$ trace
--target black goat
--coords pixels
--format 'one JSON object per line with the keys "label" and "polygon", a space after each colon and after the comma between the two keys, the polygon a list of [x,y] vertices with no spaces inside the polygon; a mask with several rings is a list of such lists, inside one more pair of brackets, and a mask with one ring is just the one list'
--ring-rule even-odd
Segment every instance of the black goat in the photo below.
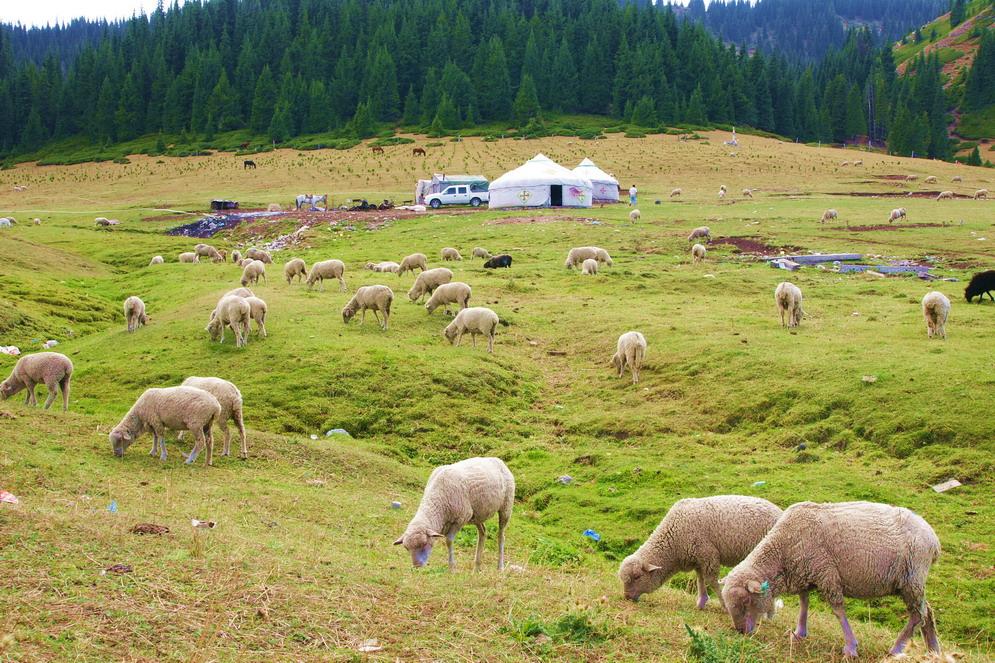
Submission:
{"label": "black goat", "polygon": [[512,263],[512,256],[505,254],[493,256],[483,264],[484,268],[492,269],[497,268],[510,268]]}
{"label": "black goat", "polygon": [[992,292],[995,288],[995,270],[989,270],[974,275],[965,290],[965,296],[969,304],[976,295],[980,304],[984,296],[987,293],[990,299],[995,302]]}

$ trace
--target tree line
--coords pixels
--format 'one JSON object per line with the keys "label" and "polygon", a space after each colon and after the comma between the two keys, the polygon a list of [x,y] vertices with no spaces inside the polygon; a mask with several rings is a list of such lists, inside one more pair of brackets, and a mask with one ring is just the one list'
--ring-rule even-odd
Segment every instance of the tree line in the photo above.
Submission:
{"label": "tree line", "polygon": [[[801,66],[782,55],[752,51],[722,42],[697,23],[679,18],[669,6],[599,0],[398,0],[388,3],[353,0],[211,0],[162,7],[110,29],[67,61],[57,50],[38,60],[16,57],[8,31],[0,29],[0,153],[26,153],[53,139],[82,135],[97,143],[110,143],[155,133],[204,135],[244,128],[280,143],[297,135],[332,131],[360,137],[372,136],[384,124],[448,132],[484,124],[518,128],[552,113],[598,114],[650,129],[665,125],[744,124],[798,140],[845,142],[864,136],[894,145],[895,152],[950,156],[945,134],[946,99],[935,58],[916,61],[906,77],[897,77],[889,48],[878,48],[876,36],[867,30],[851,30],[844,44],[817,64]],[[912,125],[915,139],[892,140]],[[919,139],[923,121],[930,129]]]}

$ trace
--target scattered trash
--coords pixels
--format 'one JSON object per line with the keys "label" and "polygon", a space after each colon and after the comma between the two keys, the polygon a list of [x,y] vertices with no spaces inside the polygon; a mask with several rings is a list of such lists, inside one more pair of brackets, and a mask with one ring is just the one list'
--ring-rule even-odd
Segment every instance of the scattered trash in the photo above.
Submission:
{"label": "scattered trash", "polygon": [[107,510],[107,511],[115,515],[118,511],[118,506],[116,500],[112,500],[110,504],[108,505]]}
{"label": "scattered trash", "polygon": [[931,267],[918,265],[906,264],[900,265],[839,265],[839,273],[855,273],[868,272],[872,270],[884,275],[893,274],[901,274],[910,273],[922,277],[929,274]]}
{"label": "scattered trash", "polygon": [[797,271],[801,268],[800,264],[785,258],[780,258],[769,261],[769,265],[774,268],[790,271]]}
{"label": "scattered trash", "polygon": [[58,345],[58,341],[54,340],[49,340],[44,343],[42,347],[45,349],[49,349]]}
{"label": "scattered trash", "polygon": [[573,478],[569,475],[563,475],[559,477],[558,476],[557,480],[560,484],[567,485],[571,484],[573,482]]}
{"label": "scattered trash", "polygon": [[596,542],[600,542],[601,538],[600,534],[592,529],[588,529],[583,532],[583,536],[584,536]]}
{"label": "scattered trash", "polygon": [[767,482],[763,480],[759,480],[761,481],[757,481],[752,484],[752,487],[760,487],[765,486]]}
{"label": "scattered trash", "polygon": [[958,487],[962,486],[962,483],[955,479],[951,479],[947,481],[933,486],[932,487],[933,490],[938,493],[942,493]]}
{"label": "scattered trash", "polygon": [[311,434],[310,437],[310,439],[314,441],[318,440],[318,438],[317,434]]}
{"label": "scattered trash", "polygon": [[803,451],[807,449],[807,447],[806,443],[800,443],[793,449],[797,452]]}
{"label": "scattered trash", "polygon": [[855,317],[859,317],[860,315],[861,314],[857,311],[855,311],[851,313],[851,316]]}
{"label": "scattered trash", "polygon": [[820,263],[851,261],[861,260],[863,258],[862,254],[841,253],[843,254],[824,254],[802,255],[789,255],[779,259],[790,261],[802,265],[812,265]]}
{"label": "scattered trash", "polygon": [[105,575],[109,573],[116,574],[122,574],[131,573],[133,570],[132,566],[124,564],[115,564],[108,567],[101,572],[101,575]]}
{"label": "scattered trash", "polygon": [[872,384],[876,382],[878,378],[874,375],[865,375],[862,377],[862,381],[867,384]]}
{"label": "scattered trash", "polygon": [[212,529],[216,527],[216,521],[204,521],[196,519],[191,519],[191,525],[195,528],[199,528]]}
{"label": "scattered trash", "polygon": [[0,346],[0,354],[6,354],[12,356],[16,356],[20,355],[20,351],[18,347],[14,346]]}
{"label": "scattered trash", "polygon": [[0,490],[0,503],[6,503],[15,505],[19,504],[18,498],[14,495],[4,490]]}
{"label": "scattered trash", "polygon": [[335,428],[327,431],[325,434],[326,437],[329,437],[333,435],[344,435],[348,437],[353,437],[345,429],[339,428]]}
{"label": "scattered trash", "polygon": [[401,502],[395,500],[391,502],[391,508],[394,509],[400,509],[402,505]]}
{"label": "scattered trash", "polygon": [[371,639],[363,641],[357,648],[357,651],[364,653],[372,653],[382,651],[383,648],[376,639]]}
{"label": "scattered trash", "polygon": [[318,487],[322,487],[326,485],[326,481],[322,479],[308,479],[305,483],[310,486]]}
{"label": "scattered trash", "polygon": [[139,535],[161,535],[168,534],[170,531],[169,527],[151,523],[140,523],[131,528],[130,532]]}

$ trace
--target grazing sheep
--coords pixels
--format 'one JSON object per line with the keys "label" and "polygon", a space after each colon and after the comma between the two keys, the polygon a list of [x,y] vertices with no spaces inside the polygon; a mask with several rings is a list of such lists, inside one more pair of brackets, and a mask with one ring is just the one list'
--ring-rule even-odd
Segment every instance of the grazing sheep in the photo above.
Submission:
{"label": "grazing sheep", "polygon": [[918,180],[920,178],[916,175],[909,175],[905,178],[907,182],[914,182]]}
{"label": "grazing sheep", "polygon": [[119,224],[119,221],[115,220],[108,219],[104,217],[97,217],[95,220],[95,225],[101,227],[107,227]]}
{"label": "grazing sheep", "polygon": [[988,189],[980,189],[975,192],[973,198],[977,200],[980,199],[987,199],[988,195]]}
{"label": "grazing sheep", "polygon": [[312,290],[315,283],[320,283],[320,291],[324,291],[323,281],[326,279],[337,279],[340,284],[340,291],[346,291],[347,287],[344,278],[345,264],[340,260],[334,259],[313,263],[311,271],[306,280],[309,291]]}
{"label": "grazing sheep", "polygon": [[898,637],[890,653],[901,654],[917,626],[921,626],[929,651],[940,652],[933,612],[925,596],[925,585],[930,567],[940,554],[940,543],[930,524],[908,509],[870,502],[824,503],[801,502],[788,507],[754,550],[723,580],[722,599],[736,629],[745,634],[753,632],[760,614],[768,613],[780,594],[799,594],[800,610],[794,638],[807,637],[807,621],[810,590],[817,590],[839,620],[845,637],[844,656],[857,656],[857,641],[846,618],[844,597],[869,598],[899,595],[907,606],[909,621]]}
{"label": "grazing sheep", "polygon": [[802,307],[803,298],[801,290],[796,286],[789,282],[782,282],[775,288],[775,299],[782,322],[782,326],[793,327],[799,326],[804,314]]}
{"label": "grazing sheep", "polygon": [[599,263],[595,260],[591,258],[583,260],[582,267],[581,275],[597,275]]}
{"label": "grazing sheep", "polygon": [[565,268],[572,268],[577,265],[582,265],[583,261],[587,259],[594,259],[609,266],[613,266],[613,262],[607,251],[599,247],[591,246],[586,247],[579,247],[573,248],[569,251],[565,264]]}
{"label": "grazing sheep", "polygon": [[461,310],[449,325],[444,329],[443,334],[451,344],[460,345],[463,334],[467,332],[471,333],[472,340],[474,348],[477,333],[488,337],[488,352],[493,354],[493,347],[496,331],[499,321],[497,314],[489,308],[481,307],[469,307]]}
{"label": "grazing sheep", "polygon": [[710,228],[706,226],[702,226],[692,230],[687,239],[690,242],[696,239],[704,238],[706,242],[710,242],[711,239]]}
{"label": "grazing sheep", "polygon": [[671,191],[670,196],[671,198],[676,197],[680,197],[683,193],[681,188],[676,188]]}
{"label": "grazing sheep", "polygon": [[933,176],[929,176],[925,178],[924,183],[927,184],[934,184],[938,182],[938,181],[937,177]]}
{"label": "grazing sheep", "polygon": [[232,263],[236,264],[240,263],[243,257],[240,251],[236,249],[237,250],[233,250],[231,258],[232,258]]}
{"label": "grazing sheep", "polygon": [[179,263],[199,263],[199,258],[196,253],[192,252],[184,252],[179,254],[178,259]]}
{"label": "grazing sheep", "polygon": [[443,261],[462,261],[462,257],[458,250],[454,248],[450,247],[442,248],[441,255]]}
{"label": "grazing sheep", "polygon": [[200,243],[195,246],[194,252],[200,257],[205,257],[210,258],[212,262],[217,263],[226,262],[226,254],[217,250],[216,248],[208,244]]}
{"label": "grazing sheep", "polygon": [[992,302],[995,302],[992,292],[995,288],[995,270],[988,270],[974,275],[965,289],[965,296],[969,304],[976,295],[980,304],[983,300],[983,296],[987,293]]}
{"label": "grazing sheep", "polygon": [[11,228],[15,222],[11,219],[7,217],[2,217],[0,220],[0,228]]}
{"label": "grazing sheep", "polygon": [[236,342],[236,347],[243,347],[247,342],[251,317],[251,306],[245,298],[237,296],[225,295],[218,303],[205,330],[209,332],[211,340],[223,343],[224,339],[224,330],[226,326],[230,326],[235,334]]}
{"label": "grazing sheep", "polygon": [[38,226],[42,225],[42,220],[39,218],[34,218],[32,222],[34,224],[32,225]]}
{"label": "grazing sheep", "polygon": [[695,263],[704,261],[707,253],[706,247],[701,244],[697,243],[692,246],[691,252],[693,261]]}
{"label": "grazing sheep", "polygon": [[239,267],[244,267],[250,263],[256,261],[252,258],[244,257],[237,263]]}
{"label": "grazing sheep", "polygon": [[149,317],[146,315],[144,302],[136,296],[129,296],[124,302],[124,312],[127,324],[127,331],[130,333],[134,332],[141,326],[146,325],[149,321]]}
{"label": "grazing sheep", "polygon": [[419,508],[403,533],[393,544],[405,546],[410,553],[414,567],[426,566],[435,539],[444,537],[447,545],[449,570],[454,571],[456,567],[453,543],[457,534],[465,525],[472,523],[477,527],[478,535],[475,558],[475,570],[480,570],[486,534],[485,521],[498,513],[498,570],[504,570],[504,556],[505,530],[512,514],[515,494],[515,479],[505,463],[497,458],[471,458],[453,464],[437,467],[429,477]]}
{"label": "grazing sheep", "polygon": [[254,297],[254,293],[249,289],[244,287],[242,287],[231,290],[221,297],[232,296],[236,296],[245,298]]}
{"label": "grazing sheep", "polygon": [[478,246],[473,249],[472,253],[472,257],[479,257],[485,260],[489,259],[491,257],[491,253],[486,249]]}
{"label": "grazing sheep", "polygon": [[728,190],[727,189],[726,185],[722,184],[724,185],[720,185],[719,191],[723,193],[724,193]]}
{"label": "grazing sheep", "polygon": [[298,258],[294,258],[286,263],[284,269],[284,276],[289,286],[295,277],[297,278],[299,282],[304,280],[308,277],[305,260]]}
{"label": "grazing sheep", "polygon": [[452,271],[446,268],[435,268],[433,269],[424,271],[419,274],[407,295],[412,302],[415,302],[426,294],[431,295],[440,285],[451,282],[453,275]]}
{"label": "grazing sheep", "polygon": [[[265,325],[265,319],[268,312],[268,308],[264,300],[254,296],[245,297],[250,307],[250,318],[255,321],[256,325],[257,334],[264,338],[268,337]],[[248,326],[245,333],[248,334]]]}
{"label": "grazing sheep", "polygon": [[272,264],[272,256],[266,251],[254,248],[251,248],[246,251],[245,256],[246,257],[261,261],[266,264]]}
{"label": "grazing sheep", "polygon": [[822,223],[829,221],[838,219],[838,214],[837,210],[833,209],[827,209],[823,214],[820,221]]}
{"label": "grazing sheep", "polygon": [[900,219],[907,219],[907,213],[905,208],[896,208],[891,211],[889,219],[889,223],[893,222]]}
{"label": "grazing sheep", "polygon": [[712,589],[721,604],[722,598],[718,578],[721,565],[732,566],[742,561],[768,533],[783,512],[778,506],[764,499],[737,495],[724,495],[704,498],[681,499],[673,505],[647,540],[619,566],[618,576],[623,586],[623,595],[627,600],[638,601],[641,595],[653,592],[677,572],[696,571],[698,595],[697,608],[703,610],[709,598],[708,589]]}
{"label": "grazing sheep", "polygon": [[937,195],[936,200],[939,201],[939,200],[952,199],[954,198],[954,193],[951,191],[942,191]]}
{"label": "grazing sheep", "polygon": [[245,264],[240,282],[243,287],[248,286],[250,283],[258,285],[260,277],[266,282],[266,278],[265,263],[255,259],[250,259],[251,261]]}
{"label": "grazing sheep", "polygon": [[240,458],[247,459],[247,440],[243,417],[243,400],[239,389],[231,382],[215,377],[189,377],[182,382],[181,386],[201,389],[209,393],[216,398],[221,408],[221,414],[214,422],[220,427],[224,437],[222,456],[230,456],[230,433],[228,427],[229,420],[234,423],[240,434]]}
{"label": "grazing sheep", "polygon": [[953,176],[951,179],[952,182],[958,182],[956,183],[963,182],[963,178],[960,176]]}
{"label": "grazing sheep", "polygon": [[631,371],[633,384],[638,383],[641,365],[646,353],[647,343],[644,336],[639,332],[631,331],[621,335],[618,340],[616,353],[612,357],[610,362],[618,372],[618,377],[622,377],[624,370],[627,366]]}
{"label": "grazing sheep", "polygon": [[851,161],[844,161],[840,163],[840,167],[848,167],[851,165],[850,162]]}
{"label": "grazing sheep", "polygon": [[44,384],[48,390],[48,397],[43,408],[48,409],[56,397],[57,391],[61,389],[64,412],[68,410],[71,376],[74,368],[71,360],[63,354],[51,352],[40,352],[20,357],[11,373],[0,385],[0,400],[5,400],[25,389],[27,390],[26,405],[38,406],[35,390],[37,384]]}
{"label": "grazing sheep", "polygon": [[725,190],[721,190],[718,192],[718,196],[720,200],[723,200],[724,199],[726,195],[726,191]]}
{"label": "grazing sheep", "polygon": [[942,293],[937,291],[933,291],[926,294],[922,300],[922,309],[927,327],[927,334],[930,339],[936,336],[946,339],[945,326],[949,313],[951,304],[949,299]]}
{"label": "grazing sheep", "polygon": [[482,266],[487,269],[504,268],[510,268],[512,264],[512,257],[507,254],[501,254],[501,255],[490,257]]}
{"label": "grazing sheep", "polygon": [[641,219],[641,212],[637,209],[633,209],[629,214],[630,222],[635,222]]}
{"label": "grazing sheep", "polygon": [[415,267],[419,268],[423,272],[428,269],[427,262],[427,257],[421,253],[414,253],[403,258],[400,264],[400,267],[397,272],[399,276],[408,271],[414,272]]}
{"label": "grazing sheep", "polygon": [[[365,322],[365,314],[367,310],[372,310],[383,331],[389,329],[389,323],[390,311],[394,295],[389,287],[382,285],[372,285],[359,288],[342,310],[343,323],[348,323],[357,312],[362,312],[361,325]],[[380,319],[378,312],[383,314],[383,320]]]}
{"label": "grazing sheep", "polygon": [[165,430],[181,431],[188,430],[195,439],[195,446],[186,458],[186,464],[192,463],[203,449],[207,448],[206,461],[207,466],[213,465],[213,444],[212,427],[221,416],[222,408],[215,396],[205,390],[188,386],[147,389],[136,401],[128,412],[108,435],[115,456],[122,457],[126,449],[147,430],[153,434],[153,446],[149,454],[165,461],[167,457]]}
{"label": "grazing sheep", "polygon": [[444,306],[444,312],[448,315],[450,314],[449,305],[454,303],[459,305],[461,310],[467,308],[472,291],[468,284],[461,282],[449,282],[441,285],[437,287],[428,301],[425,305],[426,310],[430,314],[440,306]]}
{"label": "grazing sheep", "polygon": [[855,167],[859,167],[864,165],[863,161],[861,160],[856,160],[858,161],[854,161],[853,164]]}
{"label": "grazing sheep", "polygon": [[745,187],[742,191],[742,195],[745,197],[749,198],[753,198],[753,196],[752,189],[746,188]]}
{"label": "grazing sheep", "polygon": [[376,263],[368,262],[366,266],[370,271],[381,273],[397,273],[401,267],[398,263],[390,261],[386,261],[384,262]]}
{"label": "grazing sheep", "polygon": [[164,264],[164,259],[161,255],[157,255],[152,258],[149,264],[149,266],[155,265],[158,264]]}

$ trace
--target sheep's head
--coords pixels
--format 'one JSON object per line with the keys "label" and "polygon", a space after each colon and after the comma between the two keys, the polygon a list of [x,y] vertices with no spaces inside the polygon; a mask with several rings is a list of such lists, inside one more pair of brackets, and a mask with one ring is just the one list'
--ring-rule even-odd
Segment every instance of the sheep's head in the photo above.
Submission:
{"label": "sheep's head", "polygon": [[354,316],[356,312],[356,308],[349,302],[342,310],[342,314],[343,322],[347,324]]}
{"label": "sheep's head", "polygon": [[413,564],[417,569],[426,565],[434,543],[437,538],[443,537],[443,534],[421,527],[411,528],[395,541],[393,545],[402,545],[410,552]]}
{"label": "sheep's head", "polygon": [[417,301],[419,297],[423,294],[417,288],[417,286],[413,286],[408,292],[407,295],[412,302]]}
{"label": "sheep's head", "polygon": [[628,600],[637,601],[642,594],[653,592],[665,582],[669,576],[661,566],[647,563],[634,554],[627,557],[622,563],[618,572],[618,576],[623,586],[623,595]]}
{"label": "sheep's head", "polygon": [[755,573],[747,572],[728,576],[723,582],[722,599],[727,611],[732,619],[736,630],[747,635],[753,632],[762,615],[773,613],[774,599],[769,580],[761,578]]}
{"label": "sheep's head", "polygon": [[223,327],[220,317],[214,316],[205,328],[205,329],[209,334],[212,341],[217,341],[222,337]]}
{"label": "sheep's head", "polygon": [[114,455],[118,457],[122,457],[126,449],[131,445],[134,440],[134,436],[126,430],[117,427],[109,433],[109,440],[111,444]]}
{"label": "sheep's head", "polygon": [[455,320],[447,326],[443,331],[444,337],[452,344],[454,343],[457,336],[457,330]]}
{"label": "sheep's head", "polygon": [[16,393],[20,390],[19,383],[15,380],[10,378],[0,383],[0,400],[5,400]]}

